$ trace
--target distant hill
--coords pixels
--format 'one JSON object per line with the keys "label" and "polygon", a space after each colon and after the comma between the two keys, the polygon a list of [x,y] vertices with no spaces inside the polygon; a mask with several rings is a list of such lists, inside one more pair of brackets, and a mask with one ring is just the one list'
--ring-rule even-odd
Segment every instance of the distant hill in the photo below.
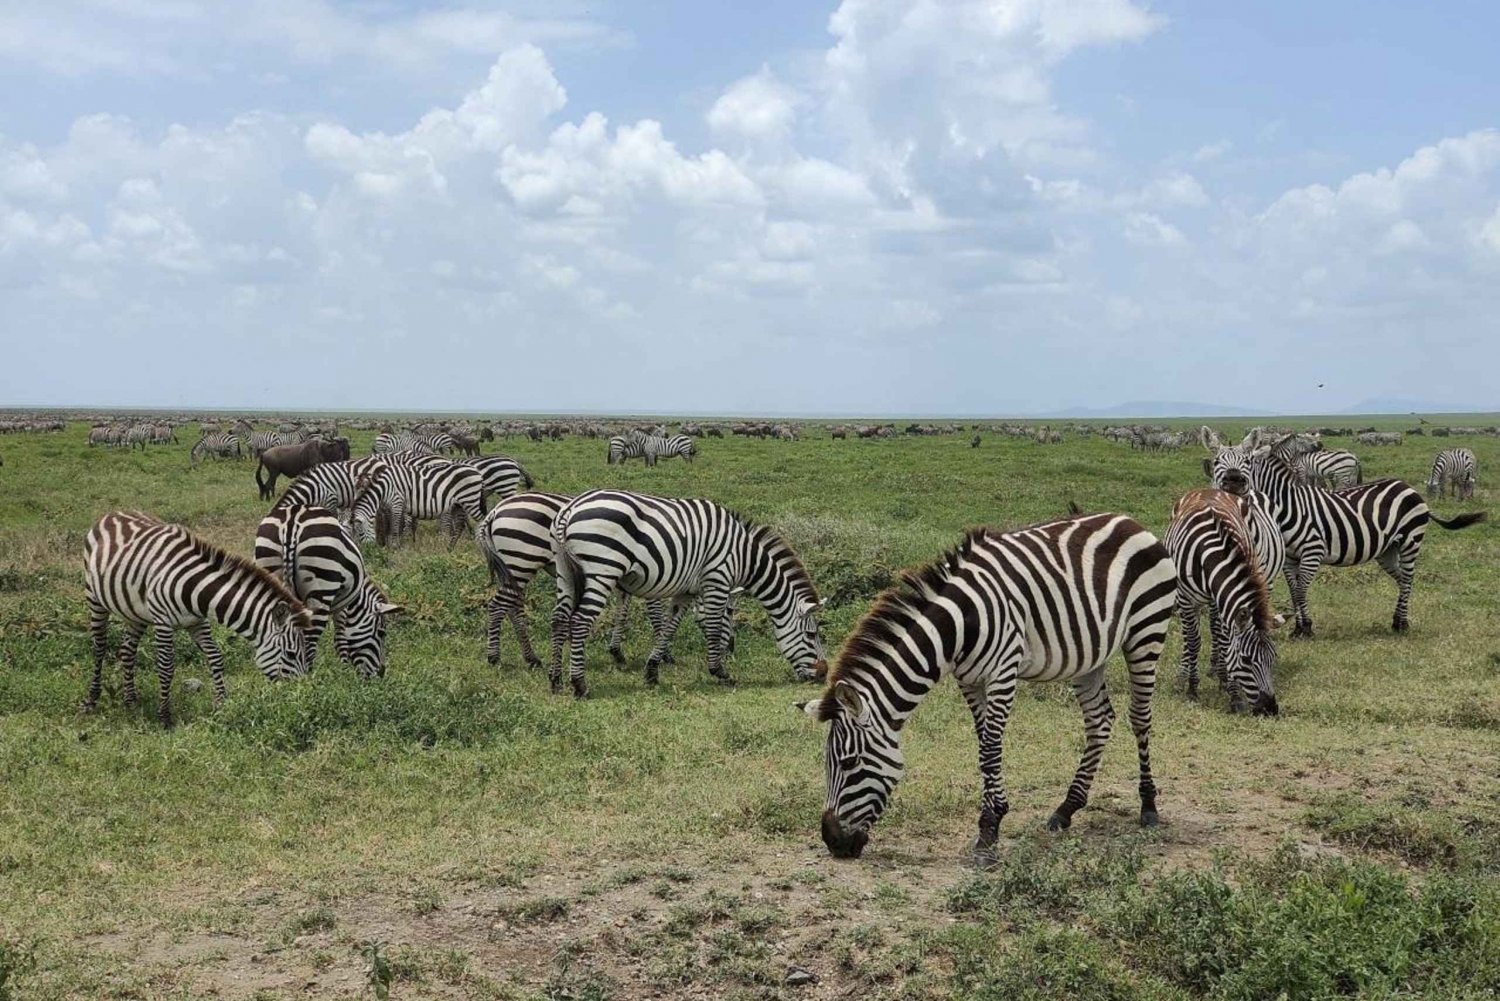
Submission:
{"label": "distant hill", "polygon": [[1252,417],[1271,416],[1273,412],[1261,409],[1219,405],[1199,402],[1163,401],[1133,401],[1102,408],[1075,407],[1034,415],[1045,418],[1131,418],[1208,417]]}
{"label": "distant hill", "polygon": [[1369,414],[1373,415],[1390,414],[1469,413],[1488,413],[1497,410],[1494,406],[1478,406],[1465,403],[1441,402],[1399,397],[1377,397],[1364,400],[1339,412],[1346,414]]}

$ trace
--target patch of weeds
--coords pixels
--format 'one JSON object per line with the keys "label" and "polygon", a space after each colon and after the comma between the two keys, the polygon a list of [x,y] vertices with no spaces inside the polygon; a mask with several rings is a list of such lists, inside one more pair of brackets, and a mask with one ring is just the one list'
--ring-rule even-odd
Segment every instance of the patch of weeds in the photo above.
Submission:
{"label": "patch of weeds", "polygon": [[586,963],[581,963],[576,950],[562,949],[554,959],[554,971],[544,987],[543,997],[550,1001],[608,1001],[616,987],[610,978]]}
{"label": "patch of weeds", "polygon": [[874,890],[874,900],[884,908],[896,908],[908,905],[911,901],[910,894],[903,888],[888,881],[881,881]]}
{"label": "patch of weeds", "polygon": [[1121,922],[1136,960],[1173,984],[1229,1001],[1290,997],[1421,995],[1456,989],[1479,991],[1500,989],[1500,882],[1490,878],[1433,873],[1418,887],[1401,873],[1372,864],[1302,857],[1289,845],[1262,862],[1241,864],[1232,883],[1223,870],[1170,874],[1161,878]]}
{"label": "patch of weeds", "polygon": [[559,897],[538,897],[502,906],[498,911],[498,916],[516,925],[527,925],[551,923],[565,917],[569,910],[570,904],[567,899]]}
{"label": "patch of weeds", "polygon": [[1101,904],[1126,898],[1137,887],[1145,858],[1137,847],[1127,844],[1097,844],[1074,840],[1024,839],[1014,844],[992,869],[968,879],[949,893],[948,908],[954,913],[1029,920],[1040,916],[1065,921]]}
{"label": "patch of weeds", "polygon": [[436,889],[428,887],[420,891],[414,896],[412,904],[413,912],[420,917],[430,916],[440,910],[442,905],[442,898]]}
{"label": "patch of weeds", "polygon": [[1135,974],[1110,955],[1104,944],[1080,931],[1067,928],[1039,927],[1031,929],[1002,950],[970,942],[955,955],[954,996],[965,1001],[1052,1001],[1057,998],[1067,998],[1071,1001],[1159,1001],[1183,996],[1162,982]]}
{"label": "patch of weeds", "polygon": [[337,917],[330,908],[325,906],[314,908],[288,919],[282,927],[280,939],[283,946],[289,944],[301,936],[319,933],[332,930],[337,925]]}
{"label": "patch of weeds", "polygon": [[1317,805],[1305,814],[1305,823],[1334,842],[1364,851],[1388,853],[1416,866],[1439,865],[1450,868],[1491,863],[1500,858],[1500,833],[1477,823],[1467,830],[1453,819],[1430,809],[1416,809],[1390,802],[1365,803],[1360,797],[1345,795]]}
{"label": "patch of weeds", "polygon": [[31,973],[36,967],[35,944],[0,937],[0,1001],[14,1001],[22,996],[17,992],[17,982]]}
{"label": "patch of weeds", "polygon": [[365,975],[367,984],[377,1001],[388,1001],[391,985],[394,979],[394,974],[385,952],[384,943],[374,940],[367,940],[361,944],[360,950],[365,963]]}

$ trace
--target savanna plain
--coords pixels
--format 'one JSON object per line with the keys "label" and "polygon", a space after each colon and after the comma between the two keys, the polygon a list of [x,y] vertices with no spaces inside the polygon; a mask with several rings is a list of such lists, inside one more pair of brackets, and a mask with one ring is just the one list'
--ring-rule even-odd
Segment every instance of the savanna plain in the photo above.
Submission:
{"label": "savanna plain", "polygon": [[[701,635],[686,624],[657,690],[642,684],[649,630],[638,608],[625,644],[631,670],[616,670],[600,641],[589,646],[590,701],[548,695],[545,675],[525,668],[508,629],[498,668],[484,662],[485,565],[471,540],[450,551],[429,524],[413,546],[368,553],[373,576],[407,612],[391,632],[387,677],[363,684],[325,648],[311,677],[273,686],[257,672],[248,643],[225,636],[230,699],[215,711],[201,655],[180,635],[174,730],[157,727],[150,659],[142,657],[142,704],[123,710],[115,665],[96,713],[79,714],[90,665],[82,582],[82,537],[96,517],[115,508],[144,509],[246,555],[262,514],[249,461],[188,462],[190,442],[143,451],[89,449],[86,426],[0,440],[0,998],[849,998],[1140,999],[1493,998],[1500,984],[1500,524],[1427,532],[1408,635],[1389,631],[1395,586],[1376,566],[1322,570],[1311,592],[1316,639],[1280,638],[1279,718],[1232,717],[1213,685],[1193,704],[1176,681],[1176,626],[1159,673],[1152,749],[1163,825],[1137,828],[1134,747],[1123,721],[1123,665],[1109,667],[1120,719],[1088,806],[1062,835],[1042,830],[1077,765],[1082,725],[1070,689],[1024,686],[1005,740],[1011,807],[992,869],[969,861],[980,789],[971,719],[950,683],[921,706],[904,736],[908,773],[861,861],[832,860],[818,838],[824,729],[792,706],[816,690],[793,680],[759,608],[741,606],[731,689],[706,676]],[[1093,436],[1048,446],[991,435],[841,441],[815,429],[801,441],[703,440],[697,461],[608,467],[600,440],[500,441],[485,447],[520,459],[542,489],[571,493],[597,485],[713,498],[774,526],[798,549],[823,597],[830,653],[902,567],[933,561],[971,525],[1021,526],[1080,508],[1128,512],[1161,535],[1175,498],[1203,482],[1201,449],[1150,455]],[[1465,444],[1479,456],[1479,489],[1472,501],[1435,500],[1440,514],[1498,506],[1500,437],[1473,437],[1358,448],[1368,478],[1391,475],[1421,485],[1437,448]],[[533,635],[544,640],[552,597],[546,578],[529,595]],[[1335,423],[1406,427],[1415,422],[1340,418]],[[372,434],[354,434],[354,454],[368,454]]]}

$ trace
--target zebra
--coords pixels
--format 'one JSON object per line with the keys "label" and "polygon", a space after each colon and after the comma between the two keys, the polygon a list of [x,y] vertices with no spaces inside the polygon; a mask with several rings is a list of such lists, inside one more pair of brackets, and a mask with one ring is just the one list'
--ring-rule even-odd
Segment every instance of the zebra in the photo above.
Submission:
{"label": "zebra", "polygon": [[390,603],[369,579],[359,547],[332,509],[294,504],[275,507],[258,525],[254,559],[258,567],[280,577],[311,613],[306,633],[304,670],[310,673],[321,636],[330,616],[334,624],[335,646],[340,659],[352,664],[362,679],[385,675],[385,638],[388,620],[402,611],[401,606]]}
{"label": "zebra", "polygon": [[[400,497],[401,511],[392,510],[396,544],[400,543],[409,532],[415,539],[415,523],[422,519],[441,519],[447,531],[450,549],[455,545],[467,519],[479,524],[483,520],[486,508],[483,476],[479,470],[471,466],[452,462],[442,457],[405,452],[388,455],[392,493]],[[362,538],[367,538],[374,529],[367,523],[359,528]]]}
{"label": "zebra", "polygon": [[295,478],[273,507],[271,511],[298,506],[321,507],[348,513],[348,519],[361,543],[377,542],[375,529],[381,508],[393,508],[404,514],[404,503],[393,487],[390,462],[381,457],[373,456],[355,460],[320,463]]}
{"label": "zebra", "polygon": [[1321,565],[1352,566],[1374,560],[1398,585],[1398,594],[1391,627],[1399,633],[1409,629],[1409,607],[1415,568],[1429,520],[1447,530],[1459,530],[1486,519],[1483,512],[1462,514],[1449,521],[1432,514],[1419,492],[1400,480],[1384,479],[1332,491],[1301,483],[1290,466],[1263,447],[1247,455],[1240,448],[1221,449],[1210,465],[1214,486],[1236,494],[1252,488],[1265,496],[1267,507],[1281,529],[1288,555],[1285,571],[1297,618],[1292,636],[1313,636],[1313,625],[1307,605],[1307,591]]}
{"label": "zebra", "polygon": [[1242,711],[1247,704],[1256,715],[1276,715],[1279,711],[1272,678],[1276,652],[1270,633],[1284,621],[1272,612],[1267,578],[1252,541],[1252,503],[1248,498],[1213,489],[1199,489],[1182,496],[1174,507],[1165,543],[1174,560],[1178,585],[1176,612],[1183,630],[1182,675],[1188,679],[1188,697],[1197,699],[1199,639],[1198,619],[1201,609],[1209,610],[1214,663],[1220,667],[1231,695],[1231,711]]}
{"label": "zebra", "polygon": [[1297,456],[1292,465],[1294,471],[1304,483],[1334,489],[1357,485],[1362,482],[1362,470],[1360,460],[1351,452],[1334,449],[1310,452]]}
{"label": "zebra", "polygon": [[646,598],[673,599],[671,612],[646,663],[645,681],[655,685],[659,666],[687,606],[695,597],[701,604],[706,630],[709,673],[722,681],[731,682],[723,664],[725,652],[725,605],[736,586],[765,606],[780,650],[802,681],[819,677],[827,670],[817,614],[823,604],[794,550],[766,526],[754,524],[714,502],[701,499],[673,499],[615,490],[591,490],[573,499],[558,512],[551,529],[558,598],[553,615],[553,656],[549,677],[554,694],[561,689],[561,648],[564,638],[571,644],[570,680],[575,697],[586,697],[583,647],[592,623],[615,588]]}
{"label": "zebra", "polygon": [[1450,485],[1455,497],[1465,499],[1472,498],[1476,484],[1477,462],[1474,454],[1469,448],[1454,448],[1441,451],[1435,457],[1426,487],[1428,497],[1445,495]]}
{"label": "zebra", "polygon": [[686,461],[691,462],[696,453],[696,445],[691,437],[681,434],[669,437],[634,432],[628,436],[617,436],[610,439],[607,460],[608,464],[621,464],[631,458],[642,458],[647,466],[655,466],[660,457],[682,456]]}
{"label": "zebra", "polygon": [[1170,554],[1153,534],[1124,514],[1077,515],[1015,531],[974,529],[937,563],[903,573],[901,585],[883,594],[845,643],[821,697],[802,705],[811,717],[831,724],[825,743],[826,798],[821,827],[824,844],[836,857],[859,857],[905,768],[899,737],[907,719],[946,673],[954,676],[974,718],[983,788],[977,847],[980,857],[992,857],[1000,822],[1010,808],[1000,770],[1003,740],[1019,681],[1072,681],[1084,717],[1085,747],[1072,785],[1046,825],[1053,831],[1068,828],[1075,812],[1084,806],[1115,718],[1105,687],[1105,663],[1116,651],[1124,651],[1130,678],[1130,721],[1137,743],[1141,825],[1157,825],[1156,792],[1149,761],[1149,741],[1156,668],[1176,599],[1175,571]]}
{"label": "zebra", "polygon": [[210,455],[221,458],[233,457],[237,459],[243,457],[242,440],[237,434],[230,432],[210,432],[203,435],[190,451],[190,461],[195,464],[204,457]]}
{"label": "zebra", "polygon": [[514,459],[501,455],[490,455],[461,459],[458,463],[478,469],[482,475],[485,494],[495,499],[507,499],[518,493],[522,487],[529,491],[534,487],[534,480],[526,470]]}
{"label": "zebra", "polygon": [[137,647],[145,629],[152,626],[160,691],[158,718],[163,728],[171,725],[170,690],[175,664],[175,630],[185,627],[210,664],[216,706],[226,699],[223,655],[212,638],[211,622],[218,622],[256,644],[256,662],[268,679],[290,678],[303,674],[303,631],[312,621],[307,610],[281,582],[246,559],[217,548],[180,527],[143,513],[118,511],[101,517],[85,539],[85,571],[94,673],[81,708],[90,712],[98,703],[107,644],[107,626],[111,613],[123,619],[127,631],[119,653],[124,676],[123,701],[128,708],[137,702],[134,680]]}
{"label": "zebra", "polygon": [[381,432],[375,439],[372,446],[372,454],[380,455],[412,452],[422,454],[435,454],[435,449],[420,437],[410,432],[402,431],[398,432]]}
{"label": "zebra", "polygon": [[[498,589],[487,603],[486,659],[491,666],[500,663],[499,645],[504,621],[509,618],[527,664],[538,669],[543,665],[533,649],[522,609],[526,587],[540,569],[551,567],[553,561],[551,529],[557,513],[573,498],[555,493],[526,492],[501,501],[486,515],[477,532],[477,540]],[[619,606],[610,639],[609,652],[616,665],[623,665],[622,637],[629,610],[629,594],[625,594]],[[653,600],[646,603],[654,637],[659,637],[666,620],[663,602]],[[724,614],[732,624],[738,594],[732,592]],[[707,636],[701,603],[695,606],[695,617]],[[735,651],[732,625],[726,642],[729,653]],[[664,654],[662,663],[674,663],[670,650]]]}
{"label": "zebra", "polygon": [[297,438],[293,435],[288,435],[278,431],[251,431],[246,432],[246,442],[252,457],[257,458],[268,449],[284,444],[294,443]]}

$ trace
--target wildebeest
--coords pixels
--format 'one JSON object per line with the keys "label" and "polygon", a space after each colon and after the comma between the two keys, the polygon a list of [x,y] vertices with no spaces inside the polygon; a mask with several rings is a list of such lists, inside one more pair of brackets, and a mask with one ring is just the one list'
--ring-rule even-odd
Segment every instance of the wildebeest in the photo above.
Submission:
{"label": "wildebeest", "polygon": [[[322,462],[350,460],[349,439],[341,437],[333,440],[317,438],[301,443],[280,445],[269,448],[261,453],[256,471],[256,479],[261,499],[269,499],[273,496],[276,483],[280,474],[295,477]],[[262,479],[262,469],[270,475],[267,480]]]}

